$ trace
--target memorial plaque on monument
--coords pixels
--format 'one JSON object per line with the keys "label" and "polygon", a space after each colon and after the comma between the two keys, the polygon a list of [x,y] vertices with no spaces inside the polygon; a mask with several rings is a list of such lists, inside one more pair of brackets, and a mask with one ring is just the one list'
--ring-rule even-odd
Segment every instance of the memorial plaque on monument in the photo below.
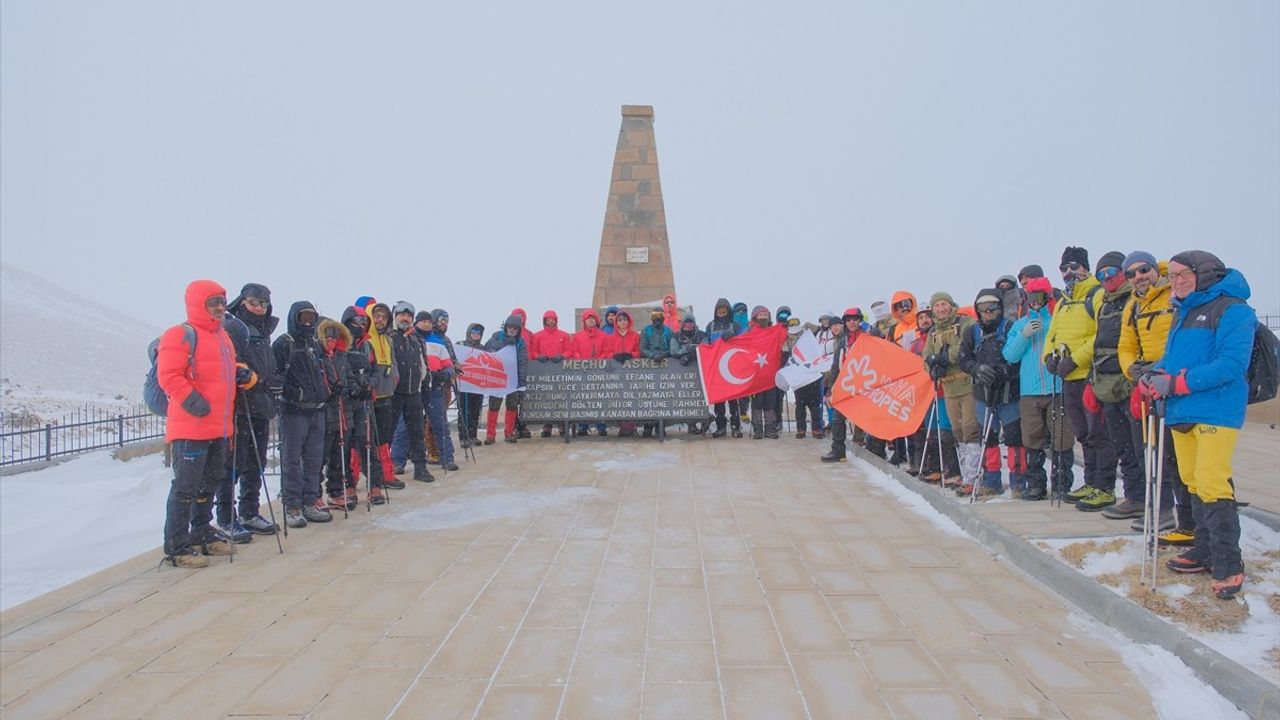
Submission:
{"label": "memorial plaque on monument", "polygon": [[610,359],[545,362],[530,361],[527,366],[525,381],[526,391],[520,407],[520,416],[528,422],[563,422],[662,421],[677,422],[706,420],[708,412],[696,362],[686,366],[677,361],[638,358],[622,363]]}

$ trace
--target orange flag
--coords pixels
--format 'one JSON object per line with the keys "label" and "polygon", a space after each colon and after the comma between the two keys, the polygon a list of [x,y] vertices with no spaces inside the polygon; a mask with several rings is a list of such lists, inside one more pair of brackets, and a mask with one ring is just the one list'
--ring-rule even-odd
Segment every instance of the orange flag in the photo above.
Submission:
{"label": "orange flag", "polygon": [[855,424],[877,438],[892,439],[910,435],[920,427],[935,397],[934,386],[920,357],[890,342],[863,333],[846,352],[832,392],[832,406]]}

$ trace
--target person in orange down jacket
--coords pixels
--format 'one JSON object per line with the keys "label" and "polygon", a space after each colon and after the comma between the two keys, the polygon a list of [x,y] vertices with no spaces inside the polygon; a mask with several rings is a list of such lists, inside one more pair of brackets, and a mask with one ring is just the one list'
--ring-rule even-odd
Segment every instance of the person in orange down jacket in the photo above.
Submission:
{"label": "person in orange down jacket", "polygon": [[186,323],[169,328],[158,342],[156,359],[157,381],[169,399],[165,440],[171,444],[173,476],[167,501],[163,548],[165,559],[177,567],[199,568],[209,565],[205,555],[233,555],[233,545],[217,536],[212,528],[214,492],[225,468],[230,438],[234,431],[234,401],[237,385],[250,388],[256,379],[247,367],[237,370],[235,349],[223,326],[227,305],[226,290],[211,279],[191,281],[185,292]]}
{"label": "person in orange down jacket", "polygon": [[[583,329],[575,333],[572,337],[572,357],[579,360],[604,359],[610,357],[606,352],[605,346],[610,336],[603,331],[598,313],[593,309],[586,309],[583,314]],[[584,423],[579,423],[576,434],[583,436],[588,435],[588,425]],[[605,423],[596,423],[597,435],[607,436],[607,429]]]}

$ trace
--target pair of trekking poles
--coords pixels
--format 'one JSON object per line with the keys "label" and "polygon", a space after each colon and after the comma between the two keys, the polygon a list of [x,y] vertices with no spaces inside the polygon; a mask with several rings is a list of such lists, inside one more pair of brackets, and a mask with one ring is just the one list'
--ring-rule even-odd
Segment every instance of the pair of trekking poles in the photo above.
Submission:
{"label": "pair of trekking poles", "polygon": [[1164,399],[1157,399],[1150,404],[1144,399],[1141,404],[1145,492],[1144,499],[1143,532],[1140,582],[1144,584],[1148,582],[1147,568],[1150,567],[1150,589],[1155,590],[1157,586],[1160,514],[1163,486],[1166,428]]}

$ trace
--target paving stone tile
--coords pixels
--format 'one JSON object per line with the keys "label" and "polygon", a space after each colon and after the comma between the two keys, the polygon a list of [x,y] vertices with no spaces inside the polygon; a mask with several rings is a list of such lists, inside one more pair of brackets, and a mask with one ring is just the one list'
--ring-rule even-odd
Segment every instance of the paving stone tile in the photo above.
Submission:
{"label": "paving stone tile", "polygon": [[40,718],[61,717],[75,709],[88,698],[92,698],[116,684],[150,660],[150,655],[135,653],[131,655],[111,656],[98,655],[69,670],[51,681],[29,691],[13,702],[4,704],[3,714],[6,719]]}
{"label": "paving stone tile", "polygon": [[708,615],[706,594],[699,588],[665,587],[654,587],[650,598],[648,636],[649,642],[711,642],[711,627]]}
{"label": "paving stone tile", "polygon": [[479,705],[488,685],[487,681],[458,679],[441,679],[423,678],[413,685],[391,717],[396,720],[459,720],[472,717]]}
{"label": "paving stone tile", "polygon": [[181,685],[158,705],[141,716],[147,720],[170,720],[175,717],[190,720],[220,719],[239,706],[245,697],[251,693],[286,662],[287,658],[275,656],[246,656],[227,660],[219,664],[195,681]]}
{"label": "paving stone tile", "polygon": [[1060,711],[1073,720],[1153,720],[1157,716],[1151,708],[1140,706],[1127,696],[1115,693],[1051,693],[1050,698]]}
{"label": "paving stone tile", "polygon": [[707,593],[712,606],[766,606],[766,599],[758,581],[754,576],[742,575],[715,575],[707,577]]}
{"label": "paving stone tile", "polygon": [[722,667],[729,666],[785,666],[786,658],[771,616],[767,607],[712,607],[712,615],[715,632],[718,662]]}
{"label": "paving stone tile", "polygon": [[836,718],[846,716],[853,711],[860,719],[892,718],[887,708],[878,696],[875,683],[861,662],[851,653],[846,654],[818,655],[797,654],[792,656],[795,672],[811,715],[815,718]]}
{"label": "paving stone tile", "polygon": [[289,660],[265,682],[236,706],[236,713],[257,714],[301,715],[308,712],[328,693],[342,681],[355,662],[379,637],[373,626],[337,625],[331,627],[325,634]]}
{"label": "paving stone tile", "polygon": [[655,567],[653,574],[653,586],[661,587],[703,588],[705,584],[701,565],[697,567],[689,568],[667,568]]}
{"label": "paving stone tile", "polygon": [[356,667],[409,667],[416,671],[424,666],[439,646],[442,638],[407,637],[380,637],[360,657],[356,663]]}
{"label": "paving stone tile", "polygon": [[567,681],[571,664],[580,638],[580,631],[576,629],[553,629],[523,628],[518,632],[501,665],[498,669],[495,682],[499,685],[562,685]]}
{"label": "paving stone tile", "polygon": [[642,653],[645,647],[648,607],[646,603],[626,602],[607,602],[597,599],[591,604],[584,627],[580,651],[588,653]]}
{"label": "paving stone tile", "polygon": [[796,591],[779,590],[770,593],[768,599],[785,646],[791,653],[806,652],[849,652],[851,648],[845,635],[821,596],[816,590],[806,591]]}
{"label": "paving stone tile", "polygon": [[721,677],[724,690],[726,710],[729,717],[747,720],[786,720],[792,718],[799,720],[807,717],[803,698],[789,668],[723,668]]}
{"label": "paving stone tile", "polygon": [[578,719],[637,717],[640,709],[644,663],[642,654],[593,654],[580,653],[575,661],[573,671],[566,689],[562,710],[562,717]]}
{"label": "paving stone tile", "polygon": [[591,600],[591,595],[558,595],[540,592],[535,599],[526,616],[524,626],[531,628],[574,628],[579,629],[583,626]]}
{"label": "paving stone tile", "polygon": [[872,595],[876,592],[866,581],[864,572],[851,567],[846,569],[817,569],[813,571],[813,575],[817,582],[820,591],[826,596],[847,595]]}
{"label": "paving stone tile", "polygon": [[533,720],[553,720],[556,716],[562,693],[562,688],[542,686],[499,686],[491,689],[487,694],[478,711],[477,718],[491,718],[497,720],[506,720],[510,718],[517,718]]}
{"label": "paving stone tile", "polygon": [[315,707],[313,712],[308,716],[310,720],[348,720],[359,717],[382,718],[388,713],[402,694],[409,688],[417,674],[418,668],[402,666],[367,666],[351,668]]}
{"label": "paving stone tile", "polygon": [[861,641],[874,639],[907,640],[913,639],[911,632],[902,624],[887,604],[876,595],[866,596],[830,596],[827,600],[847,638],[851,640]]}
{"label": "paving stone tile", "polygon": [[856,650],[879,688],[945,688],[949,684],[936,664],[921,645],[914,642],[874,641],[860,644]]}
{"label": "paving stone tile", "polygon": [[939,720],[943,718],[954,720],[977,719],[978,715],[968,703],[958,692],[949,690],[883,690],[880,695],[898,720]]}
{"label": "paving stone tile", "polygon": [[955,683],[971,704],[987,717],[1048,718],[1058,718],[1060,714],[1046,696],[1042,693],[1000,655],[992,653],[965,653],[948,655],[939,654],[933,657]]}
{"label": "paving stone tile", "polygon": [[814,582],[797,554],[791,549],[782,550],[769,549],[752,551],[752,557],[763,586],[768,590],[783,589],[806,589],[814,586]]}
{"label": "paving stone tile", "polygon": [[721,698],[719,684],[712,682],[658,682],[646,681],[644,685],[642,715],[647,720],[716,720],[722,717]]}
{"label": "paving stone tile", "polygon": [[1113,688],[1082,661],[1072,656],[1062,647],[1044,640],[1023,636],[994,637],[990,641],[1001,651],[1004,656],[1041,690],[1047,693],[1109,693]]}
{"label": "paving stone tile", "polygon": [[426,676],[436,678],[456,678],[489,679],[497,667],[530,601],[528,596],[487,590],[476,602],[472,609],[464,615],[451,635],[445,639],[439,651],[427,667]]}

